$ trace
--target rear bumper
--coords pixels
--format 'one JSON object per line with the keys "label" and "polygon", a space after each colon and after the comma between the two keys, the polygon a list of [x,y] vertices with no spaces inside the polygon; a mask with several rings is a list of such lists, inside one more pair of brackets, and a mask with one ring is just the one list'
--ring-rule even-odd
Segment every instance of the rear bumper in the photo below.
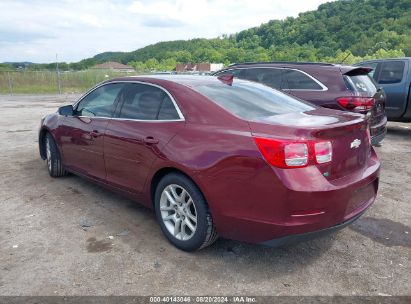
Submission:
{"label": "rear bumper", "polygon": [[[345,227],[361,216],[375,201],[378,184],[377,176],[373,181],[362,187],[351,187],[339,190],[334,193],[325,192],[316,194],[304,193],[298,193],[297,195],[302,205],[306,202],[310,205],[326,205],[327,203],[334,206],[324,210],[318,209],[311,212],[304,212],[289,214],[283,217],[280,221],[270,222],[261,219],[239,218],[225,218],[225,223],[229,228],[229,234],[218,232],[221,236],[252,243],[256,243],[274,246],[279,246],[319,236],[325,233]],[[364,196],[364,192],[358,196],[348,194],[356,192],[355,188],[359,189],[364,188],[372,189]],[[283,212],[282,208],[278,208],[277,213]]]}
{"label": "rear bumper", "polygon": [[385,115],[382,120],[377,124],[374,124],[370,126],[371,140],[372,146],[377,145],[385,138],[387,131],[386,126],[387,122],[387,118]]}
{"label": "rear bumper", "polygon": [[371,137],[371,144],[374,146],[378,145],[385,137],[387,132],[386,128],[385,127],[383,133],[381,133],[377,135]]}
{"label": "rear bumper", "polygon": [[320,237],[330,234],[342,229],[351,224],[358,219],[364,214],[366,210],[365,210],[360,213],[347,220],[344,222],[331,227],[307,233],[291,235],[285,236],[286,237],[277,238],[260,243],[259,244],[273,247],[277,247],[308,241]]}
{"label": "rear bumper", "polygon": [[[211,209],[218,234],[222,237],[254,243],[280,245],[317,235],[319,232],[337,229],[350,223],[372,205],[375,200],[378,188],[380,163],[373,151],[368,166],[365,170],[337,179],[329,181],[319,173],[315,167],[309,167],[298,170],[277,170],[281,183],[272,180],[273,173],[262,169],[254,177],[246,183],[240,181],[232,191],[225,191],[223,197],[219,197],[219,205],[212,204],[213,209]],[[214,190],[219,190],[220,182],[214,182]],[[214,191],[215,195],[223,192],[222,191]]]}

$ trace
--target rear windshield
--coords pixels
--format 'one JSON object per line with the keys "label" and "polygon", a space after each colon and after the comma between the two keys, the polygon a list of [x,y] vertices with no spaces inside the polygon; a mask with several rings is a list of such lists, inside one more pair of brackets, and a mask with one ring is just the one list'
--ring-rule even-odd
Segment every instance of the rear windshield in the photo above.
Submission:
{"label": "rear windshield", "polygon": [[376,84],[375,86],[374,82],[369,75],[357,75],[355,76],[346,76],[348,80],[348,86],[350,90],[357,92],[362,94],[360,95],[366,95],[370,97],[374,96],[374,95],[377,91]]}
{"label": "rear windshield", "polygon": [[242,82],[234,80],[233,85],[210,84],[197,86],[195,88],[198,92],[205,96],[236,116],[246,120],[258,121],[265,118],[276,115],[294,112],[301,112],[313,110],[315,106],[306,103],[263,85],[255,83]]}

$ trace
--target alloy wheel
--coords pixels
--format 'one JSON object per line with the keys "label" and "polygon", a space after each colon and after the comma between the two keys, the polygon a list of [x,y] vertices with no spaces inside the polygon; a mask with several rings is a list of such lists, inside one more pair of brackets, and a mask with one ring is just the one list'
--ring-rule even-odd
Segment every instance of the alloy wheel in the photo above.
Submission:
{"label": "alloy wheel", "polygon": [[161,195],[160,202],[160,208],[161,216],[165,226],[169,233],[179,240],[184,241],[191,239],[195,233],[197,226],[197,214],[194,201],[186,189],[179,185],[175,184],[171,184],[164,188]]}
{"label": "alloy wheel", "polygon": [[48,168],[51,172],[52,166],[52,160],[50,141],[47,137],[46,140],[46,148],[47,164]]}

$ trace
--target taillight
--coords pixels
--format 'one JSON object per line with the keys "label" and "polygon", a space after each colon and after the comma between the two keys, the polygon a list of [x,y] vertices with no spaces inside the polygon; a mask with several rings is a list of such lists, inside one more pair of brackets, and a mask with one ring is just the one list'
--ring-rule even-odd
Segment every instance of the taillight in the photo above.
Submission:
{"label": "taillight", "polygon": [[313,164],[320,164],[332,161],[332,144],[328,141],[303,141],[297,142],[285,140],[280,140],[265,138],[255,137],[255,142],[261,153],[268,163],[276,167],[283,168],[295,168],[304,167]]}
{"label": "taillight", "polygon": [[348,110],[359,112],[362,111],[366,111],[372,109],[374,106],[375,102],[374,98],[366,97],[340,97],[336,99],[339,104],[344,108]]}
{"label": "taillight", "polygon": [[303,166],[307,165],[308,159],[308,151],[307,144],[303,143],[290,143],[284,145],[284,156],[286,165],[290,167],[296,167]]}
{"label": "taillight", "polygon": [[331,161],[332,157],[332,147],[331,142],[327,141],[325,142],[316,142],[314,145],[315,151],[315,155],[317,163],[322,164],[320,163],[325,163]]}

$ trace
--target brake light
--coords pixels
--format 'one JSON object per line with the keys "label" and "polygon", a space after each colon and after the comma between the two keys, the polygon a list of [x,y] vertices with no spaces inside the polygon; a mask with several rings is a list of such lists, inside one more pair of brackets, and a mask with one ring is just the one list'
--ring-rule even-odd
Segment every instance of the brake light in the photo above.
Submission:
{"label": "brake light", "polygon": [[266,161],[273,166],[281,168],[298,168],[307,166],[311,164],[320,164],[332,161],[332,144],[328,141],[299,141],[299,142],[284,140],[279,140],[266,138],[254,137],[256,144]]}
{"label": "brake light", "polygon": [[374,106],[375,102],[374,98],[366,97],[341,97],[336,99],[339,104],[344,108],[348,110],[359,112],[362,111],[366,111],[372,109]]}

